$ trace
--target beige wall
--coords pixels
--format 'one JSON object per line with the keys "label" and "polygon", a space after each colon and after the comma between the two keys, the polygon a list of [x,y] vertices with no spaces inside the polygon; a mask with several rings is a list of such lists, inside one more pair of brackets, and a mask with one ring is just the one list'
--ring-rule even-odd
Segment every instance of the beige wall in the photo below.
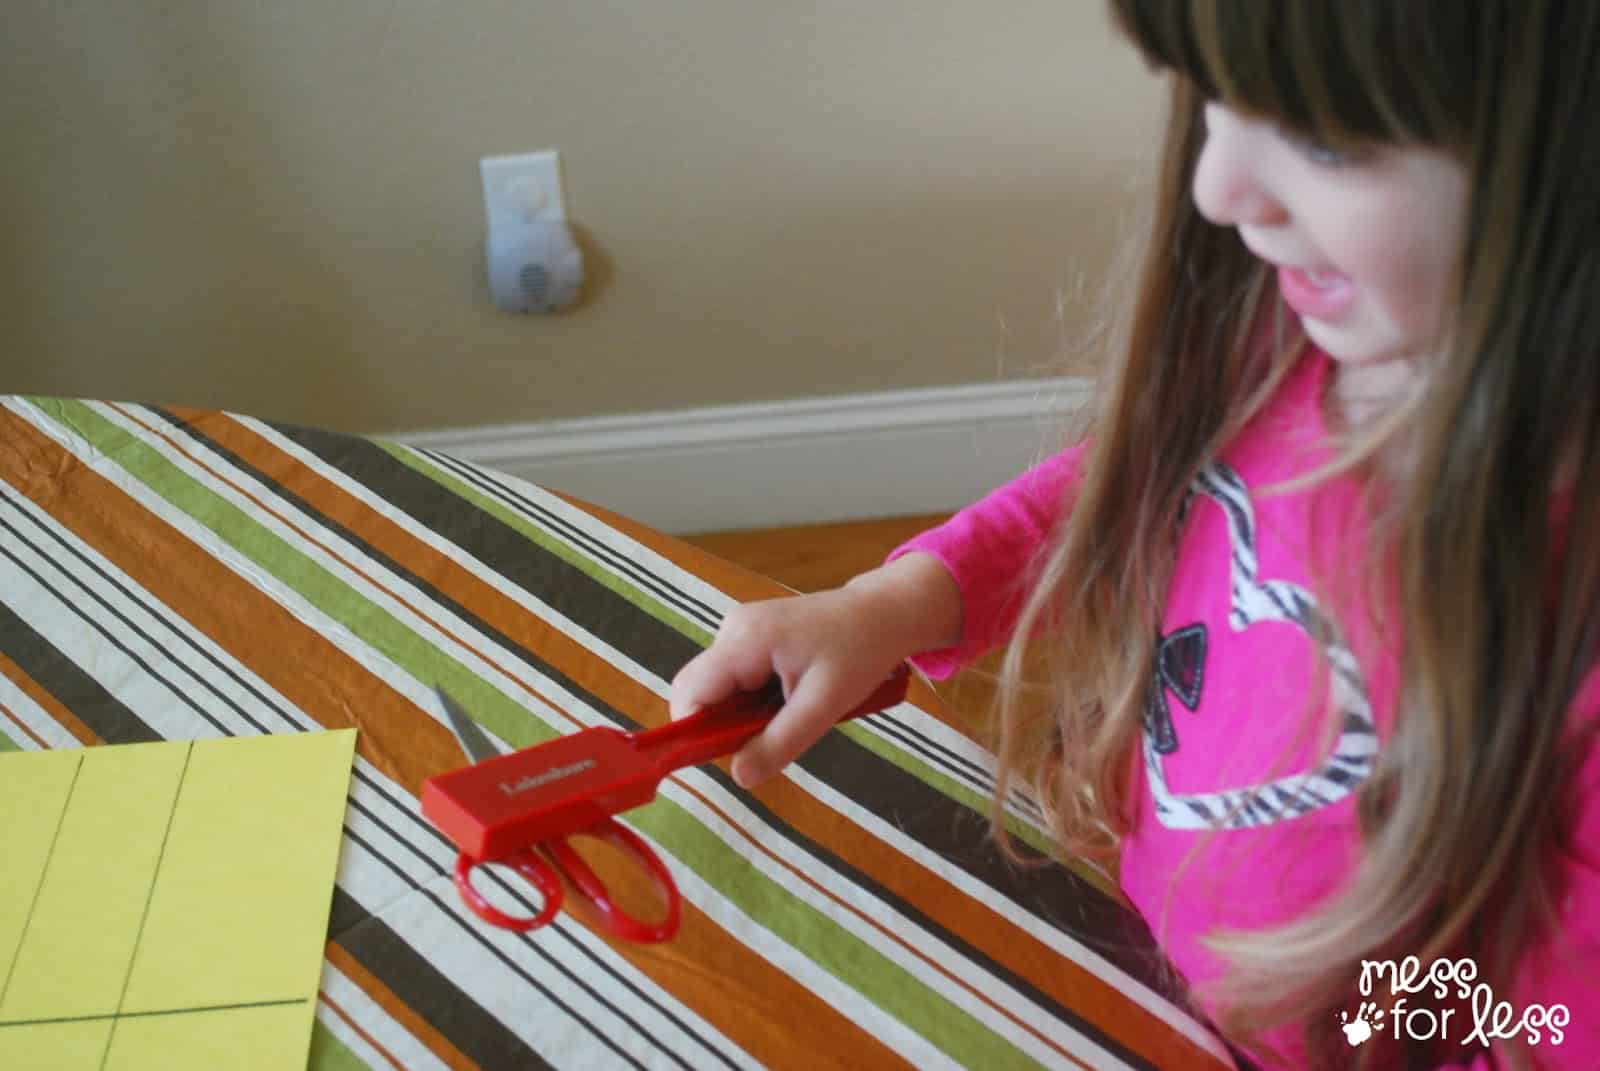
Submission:
{"label": "beige wall", "polygon": [[[1113,33],[1095,0],[771,2],[729,0],[7,0],[0,41],[0,114],[7,115],[0,168],[0,390],[189,403],[356,431],[415,430],[983,381],[1044,373],[1083,316],[1075,294],[1103,272],[1135,170],[1152,155],[1160,101],[1159,84]],[[479,156],[560,148],[568,203],[596,279],[582,307],[559,317],[517,317],[492,310],[482,272]]]}

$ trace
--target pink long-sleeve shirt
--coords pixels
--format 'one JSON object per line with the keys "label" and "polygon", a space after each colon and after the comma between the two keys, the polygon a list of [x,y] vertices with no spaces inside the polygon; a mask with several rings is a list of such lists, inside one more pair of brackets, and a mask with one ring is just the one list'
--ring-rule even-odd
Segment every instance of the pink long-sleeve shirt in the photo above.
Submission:
{"label": "pink long-sleeve shirt", "polygon": [[[1199,476],[1185,509],[1145,717],[1135,822],[1122,847],[1121,884],[1208,1013],[1206,986],[1225,966],[1200,940],[1218,930],[1259,930],[1302,916],[1340,887],[1359,857],[1355,794],[1388,734],[1397,695],[1397,638],[1381,631],[1382,616],[1341,601],[1337,615],[1325,609],[1325,592],[1357,590],[1366,515],[1359,482],[1351,475],[1288,491],[1275,487],[1331,458],[1321,400],[1329,375],[1329,358],[1313,352],[1293,371],[1268,405]],[[1527,949],[1513,992],[1477,994],[1486,1024],[1510,1007],[1508,1031],[1520,1031],[1543,1068],[1596,1071],[1600,1062],[1600,748],[1592,748],[1577,777],[1571,841],[1562,857],[1563,921],[1555,941]],[[1017,612],[1026,568],[1067,504],[1084,452],[1078,447],[1052,457],[890,555],[922,551],[942,561],[963,594],[963,630],[958,646],[917,656],[919,668],[941,679],[1007,638]],[[1474,1033],[1478,1016],[1469,1006],[1442,1020],[1413,1010],[1436,1005],[1428,992],[1409,996],[1408,1011],[1376,1021],[1361,1005],[1390,996],[1394,976],[1375,972],[1366,995],[1353,977],[1344,1036],[1356,1045],[1369,1029],[1443,1040],[1444,1066],[1484,1070],[1499,1066]],[[1571,724],[1585,727],[1600,711],[1600,674],[1591,674],[1576,699]],[[1303,1067],[1306,1052],[1295,1029],[1269,1039],[1282,1055],[1269,1068]],[[1339,731],[1331,746],[1308,713],[1323,696],[1337,709]],[[1479,988],[1464,974],[1445,982],[1458,993]],[[1337,620],[1337,636],[1318,625]]]}

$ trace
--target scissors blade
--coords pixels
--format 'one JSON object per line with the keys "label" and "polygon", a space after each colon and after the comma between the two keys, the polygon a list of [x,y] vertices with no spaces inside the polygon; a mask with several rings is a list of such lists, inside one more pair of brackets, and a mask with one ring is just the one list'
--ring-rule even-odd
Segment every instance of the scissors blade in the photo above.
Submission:
{"label": "scissors blade", "polygon": [[448,717],[451,728],[464,754],[476,764],[498,756],[502,753],[459,703],[441,686],[436,686],[436,692]]}

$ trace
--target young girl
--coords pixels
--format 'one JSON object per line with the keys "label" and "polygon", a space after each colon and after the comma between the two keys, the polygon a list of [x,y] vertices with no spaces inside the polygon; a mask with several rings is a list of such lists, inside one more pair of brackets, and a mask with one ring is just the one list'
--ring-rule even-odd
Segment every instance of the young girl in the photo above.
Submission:
{"label": "young girl", "polygon": [[[673,683],[677,713],[780,674],[789,698],[784,712],[736,758],[735,777],[748,786],[776,773],[905,656],[939,678],[1009,638],[997,732],[1001,795],[1024,783],[1041,798],[1064,851],[1119,856],[1121,883],[1221,1031],[1266,1067],[1600,1067],[1600,723],[1600,133],[1600,5],[1587,0],[1113,0],[1117,23],[1172,83],[1172,109],[1157,202],[1138,284],[1088,442],[1055,456],[837,590],[740,608]],[[1030,644],[1051,658],[1051,704],[1023,696],[1021,651]]]}

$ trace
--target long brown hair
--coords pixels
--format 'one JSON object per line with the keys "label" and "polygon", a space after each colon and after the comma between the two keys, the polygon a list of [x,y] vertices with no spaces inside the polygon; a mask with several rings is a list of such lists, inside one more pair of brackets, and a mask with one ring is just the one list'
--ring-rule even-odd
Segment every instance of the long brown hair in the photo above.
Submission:
{"label": "long brown hair", "polygon": [[[1547,862],[1565,832],[1561,805],[1581,749],[1566,746],[1567,711],[1582,676],[1596,661],[1600,574],[1600,168],[1600,5],[1586,0],[1272,0],[1111,0],[1117,24],[1171,81],[1171,115],[1132,306],[1120,317],[1085,469],[1057,539],[1042,558],[1003,669],[997,736],[1002,798],[1020,782],[1033,788],[1066,851],[1109,856],[1131,823],[1141,720],[1182,499],[1196,471],[1250,418],[1297,356],[1301,337],[1279,308],[1269,275],[1232,232],[1201,219],[1188,191],[1204,135],[1199,112],[1209,98],[1326,142],[1422,145],[1449,152],[1470,177],[1467,227],[1442,355],[1417,368],[1418,384],[1378,433],[1346,445],[1345,460],[1383,487],[1364,560],[1399,593],[1399,619],[1386,626],[1404,638],[1394,727],[1357,799],[1364,851],[1343,891],[1315,912],[1269,933],[1213,935],[1232,968],[1217,990],[1225,1028],[1242,1042],[1285,1022],[1305,1023],[1312,1052],[1323,1052],[1365,958],[1471,956],[1498,991],[1507,990],[1518,955],[1551,921],[1557,892]],[[1051,704],[1029,700],[1025,649],[1043,639]],[[1362,1067],[1387,1058],[1363,1047]]]}

